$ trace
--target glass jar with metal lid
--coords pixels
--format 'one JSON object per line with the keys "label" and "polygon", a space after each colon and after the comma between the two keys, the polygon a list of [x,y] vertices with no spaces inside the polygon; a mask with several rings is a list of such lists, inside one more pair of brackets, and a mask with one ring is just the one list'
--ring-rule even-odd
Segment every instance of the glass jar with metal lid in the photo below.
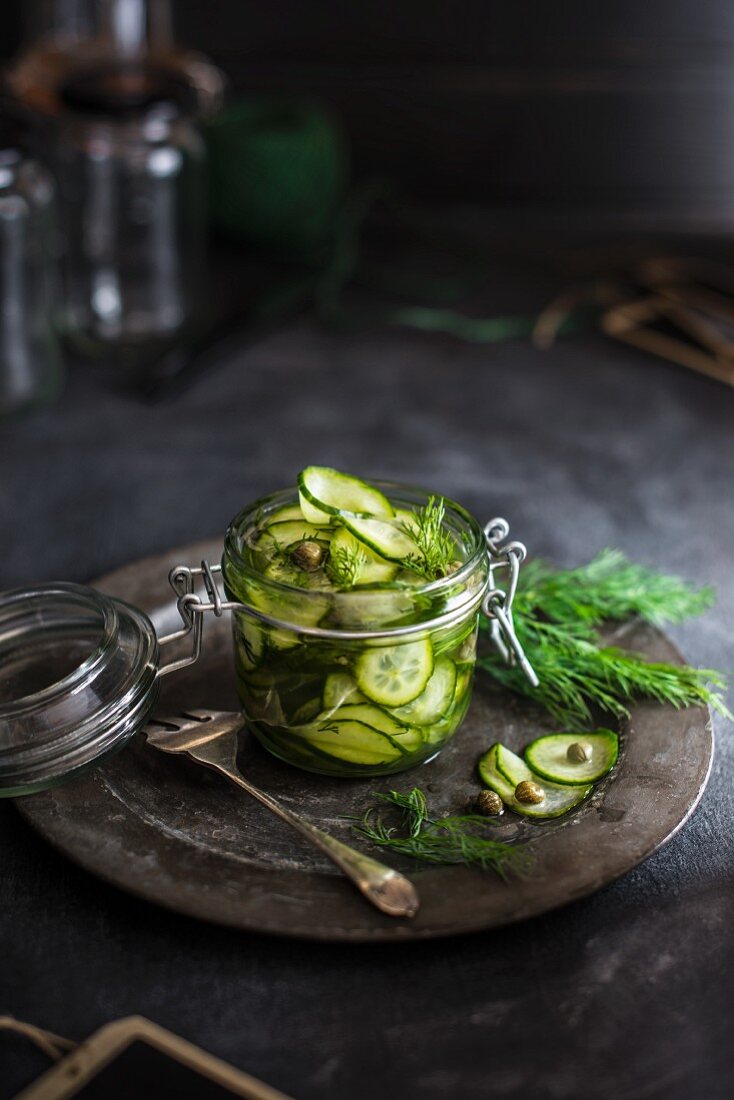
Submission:
{"label": "glass jar with metal lid", "polygon": [[[492,622],[492,639],[507,660],[519,663],[532,682],[537,682],[514,632],[511,607],[524,547],[508,540],[507,522],[495,518],[483,528],[464,508],[447,502],[448,522],[460,533],[467,550],[465,563],[448,578],[407,591],[397,605],[386,606],[378,588],[369,593],[343,593],[328,622],[313,623],[313,607],[295,598],[268,604],[268,588],[245,568],[241,552],[243,538],[258,511],[281,506],[289,494],[281,492],[248,508],[233,520],[227,532],[222,565],[176,566],[169,575],[182,628],[159,639],[149,618],[139,609],[85,586],[61,583],[8,592],[0,596],[0,795],[14,796],[42,789],[80,773],[124,746],[154,713],[162,677],[195,663],[201,651],[203,618],[232,612],[238,687],[245,716],[255,735],[275,754],[306,769],[334,775],[381,774],[413,766],[435,755],[457,729],[469,700],[473,671],[476,622],[481,609]],[[303,729],[315,715],[298,714],[298,707],[322,705],[329,675],[337,706],[352,706],[348,720],[371,730],[359,699],[338,698],[360,659],[379,672],[380,655],[409,656],[409,665],[426,652],[426,641],[431,648],[431,676],[438,676],[436,714],[413,715],[410,724],[430,730],[419,746],[395,731],[376,730],[361,758],[306,737]],[[409,505],[419,504],[427,494],[404,486],[389,486],[390,494]],[[189,652],[164,664],[160,654],[171,643],[184,640],[190,643]],[[286,661],[259,663],[258,649],[289,654]],[[217,582],[223,572],[225,591]]]}

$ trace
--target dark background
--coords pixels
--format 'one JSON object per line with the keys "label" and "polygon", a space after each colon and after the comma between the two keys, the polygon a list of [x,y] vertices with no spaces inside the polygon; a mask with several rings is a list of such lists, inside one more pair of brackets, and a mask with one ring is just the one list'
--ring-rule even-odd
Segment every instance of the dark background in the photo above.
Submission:
{"label": "dark background", "polygon": [[[673,632],[692,663],[733,668],[734,422],[730,390],[587,332],[541,355],[522,340],[489,347],[375,326],[354,333],[326,331],[307,316],[232,354],[210,378],[165,404],[150,405],[109,389],[89,364],[73,363],[61,403],[29,420],[0,426],[0,548],[7,587],[58,578],[84,581],[139,557],[221,532],[241,504],[287,482],[308,461],[429,484],[481,514],[507,514],[533,551],[566,566],[586,560],[605,545],[618,546],[636,559],[717,586],[716,611]],[[13,805],[0,805],[0,1010],[79,1039],[112,1018],[139,1011],[302,1100],[486,1098],[490,1100],[726,1100],[734,1094],[732,1035],[734,873],[731,727],[717,720],[718,749],[712,780],[700,809],[678,837],[636,871],[587,900],[518,927],[460,939],[402,947],[333,947],[282,941],[207,927],[129,898],[64,861],[31,831]],[[722,2],[582,3],[508,2],[243,3],[176,1],[179,37],[223,65],[237,89],[305,91],[331,104],[350,132],[356,176],[384,175],[434,218],[437,235],[456,229],[493,263],[472,306],[478,311],[535,311],[562,287],[560,234],[610,231],[622,248],[674,239],[728,257],[734,204],[734,8]],[[9,1098],[46,1064],[24,1041],[0,1034],[0,1092]],[[21,4],[3,11],[4,54],[16,49]]]}
{"label": "dark background", "polygon": [[[734,156],[731,152],[734,45],[734,8],[722,0],[664,0],[603,2],[528,0],[441,0],[429,4],[408,0],[347,4],[332,0],[271,0],[267,2],[175,0],[175,19],[181,41],[210,55],[226,71],[235,89],[284,90],[310,94],[333,106],[348,127],[358,175],[381,173],[423,201],[464,200],[514,207],[524,218],[537,209],[558,211],[574,218],[587,209],[619,217],[723,228],[733,213]],[[32,6],[9,2],[4,5],[0,47],[6,57],[14,52]]]}

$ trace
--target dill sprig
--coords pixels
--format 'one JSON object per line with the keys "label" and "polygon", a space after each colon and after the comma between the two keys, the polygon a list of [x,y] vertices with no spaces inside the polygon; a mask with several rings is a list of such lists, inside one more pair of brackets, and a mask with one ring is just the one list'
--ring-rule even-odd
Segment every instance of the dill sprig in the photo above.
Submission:
{"label": "dill sprig", "polygon": [[595,626],[605,621],[620,621],[637,616],[654,625],[679,622],[703,612],[713,604],[714,594],[710,586],[697,589],[677,577],[664,574],[628,561],[620,551],[608,549],[603,551],[587,565],[575,569],[555,570],[544,562],[534,561],[525,566],[517,596],[516,609],[519,614],[528,611],[534,614],[541,613],[556,622],[584,623]]}
{"label": "dill sprig", "polygon": [[402,522],[402,529],[413,539],[418,553],[409,556],[402,562],[403,566],[430,579],[437,579],[448,574],[457,557],[457,548],[451,533],[444,527],[445,511],[444,499],[431,496],[424,507],[413,511],[411,518]]}
{"label": "dill sprig", "polygon": [[387,825],[374,809],[368,810],[364,817],[353,825],[354,830],[375,844],[421,861],[444,865],[474,865],[493,870],[505,880],[511,873],[520,876],[528,875],[533,862],[530,853],[522,845],[512,845],[494,838],[491,834],[492,825],[483,815],[456,815],[435,819],[430,816],[425,796],[420,788],[415,787],[407,793],[392,791],[374,796],[400,810],[404,831],[400,835],[396,827]]}
{"label": "dill sprig", "polygon": [[478,664],[510,690],[530,697],[548,710],[555,720],[567,728],[582,729],[592,720],[595,708],[621,719],[629,715],[629,705],[636,699],[649,698],[681,708],[692,705],[710,705],[725,717],[732,717],[720,695],[726,684],[719,671],[647,661],[643,656],[604,644],[597,629],[602,623],[638,617],[654,625],[681,621],[710,607],[713,597],[710,588],[697,589],[681,580],[631,563],[618,551],[605,551],[583,568],[556,571],[540,561],[529,564],[519,585],[514,610],[516,632],[540,680],[540,687],[533,688],[518,669],[508,666],[494,653],[480,659]]}
{"label": "dill sprig", "polygon": [[309,574],[298,570],[294,568],[290,553],[290,546],[286,546],[280,543],[275,537],[271,535],[271,543],[269,549],[269,563],[273,568],[273,579],[297,587],[305,588],[311,586]]}
{"label": "dill sprig", "polygon": [[355,584],[366,560],[366,556],[359,546],[341,545],[331,552],[326,566],[326,570],[330,579],[334,585],[340,588],[349,588]]}

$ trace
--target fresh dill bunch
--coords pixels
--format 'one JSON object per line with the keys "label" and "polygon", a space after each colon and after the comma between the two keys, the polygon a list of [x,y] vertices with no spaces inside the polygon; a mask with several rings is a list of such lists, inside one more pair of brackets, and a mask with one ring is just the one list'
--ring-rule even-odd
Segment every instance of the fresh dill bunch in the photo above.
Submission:
{"label": "fresh dill bunch", "polygon": [[430,816],[425,796],[420,788],[415,787],[405,794],[393,791],[374,796],[400,810],[404,829],[408,831],[399,835],[397,828],[386,824],[374,810],[370,810],[352,826],[358,833],[377,845],[422,861],[443,865],[464,864],[493,870],[505,880],[511,873],[522,877],[530,872],[533,862],[530,853],[522,846],[509,844],[494,838],[491,833],[491,824],[484,815],[458,815],[435,819]]}
{"label": "fresh dill bunch", "polygon": [[416,544],[417,554],[408,556],[402,563],[404,567],[416,572],[433,580],[444,576],[451,571],[451,567],[456,560],[457,548],[451,533],[444,527],[445,511],[444,499],[431,496],[423,508],[415,509],[410,519],[403,521],[401,526],[405,533],[409,535]]}
{"label": "fresh dill bunch", "polygon": [[[622,621],[637,616],[657,626],[667,621],[677,622],[701,612],[712,603],[711,589],[696,590],[685,582],[633,564],[617,551],[605,551],[588,565],[577,569],[555,571],[542,562],[533,562],[525,569],[514,605],[515,629],[541,684],[534,689],[518,668],[507,666],[496,653],[480,658],[478,664],[506,687],[539,703],[566,729],[584,729],[592,719],[595,708],[622,719],[629,715],[629,705],[636,699],[649,698],[681,708],[692,705],[709,705],[726,717],[732,717],[720,696],[726,682],[718,671],[648,661],[640,655],[605,645],[596,628],[606,621]],[[483,630],[489,625],[482,619]]]}
{"label": "fresh dill bunch", "polygon": [[677,623],[703,612],[713,604],[714,594],[710,587],[696,589],[681,579],[629,562],[620,551],[608,549],[603,551],[587,565],[575,569],[555,570],[544,562],[534,560],[524,567],[517,595],[516,611],[543,615],[556,622],[586,623],[596,626],[605,621],[620,621],[637,616],[658,627],[666,622]]}
{"label": "fresh dill bunch", "polygon": [[340,588],[350,588],[355,584],[366,560],[366,556],[359,546],[340,546],[331,552],[326,566],[326,571],[333,584]]}

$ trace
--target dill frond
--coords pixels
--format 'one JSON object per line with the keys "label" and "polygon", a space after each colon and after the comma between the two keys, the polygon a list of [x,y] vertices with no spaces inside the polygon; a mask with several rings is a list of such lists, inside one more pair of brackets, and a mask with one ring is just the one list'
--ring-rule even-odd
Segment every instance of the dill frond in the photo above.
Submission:
{"label": "dill frond", "polygon": [[408,834],[399,834],[397,828],[386,824],[376,810],[371,809],[352,828],[378,846],[403,854],[417,860],[442,865],[473,865],[493,870],[505,880],[511,874],[526,876],[532,868],[533,858],[524,846],[509,844],[492,837],[492,823],[483,815],[456,815],[435,819],[430,816],[424,793],[420,788],[415,787],[406,794],[394,791],[374,796],[402,811],[402,819]]}
{"label": "dill frond", "polygon": [[326,571],[330,579],[335,586],[341,588],[350,588],[355,584],[366,560],[366,554],[357,546],[340,546],[331,552],[326,567]]}
{"label": "dill frond", "polygon": [[649,698],[681,708],[692,705],[709,705],[725,717],[732,717],[721,697],[726,682],[719,671],[647,661],[643,656],[604,644],[597,629],[604,621],[622,621],[637,616],[654,625],[681,621],[710,607],[713,597],[710,588],[696,589],[686,582],[628,562],[619,551],[605,551],[583,568],[555,571],[542,562],[529,563],[521,579],[514,608],[515,625],[519,638],[540,680],[539,688],[533,688],[518,669],[507,666],[497,654],[483,656],[477,663],[507,688],[532,699],[544,707],[557,722],[570,729],[583,729],[591,721],[595,708],[619,718],[625,718],[634,699]]}
{"label": "dill frond", "polygon": [[450,531],[444,527],[445,505],[444,499],[431,496],[423,508],[415,509],[410,519],[403,522],[402,528],[415,542],[417,553],[408,557],[402,562],[403,566],[432,580],[447,575],[457,556],[457,548]]}

